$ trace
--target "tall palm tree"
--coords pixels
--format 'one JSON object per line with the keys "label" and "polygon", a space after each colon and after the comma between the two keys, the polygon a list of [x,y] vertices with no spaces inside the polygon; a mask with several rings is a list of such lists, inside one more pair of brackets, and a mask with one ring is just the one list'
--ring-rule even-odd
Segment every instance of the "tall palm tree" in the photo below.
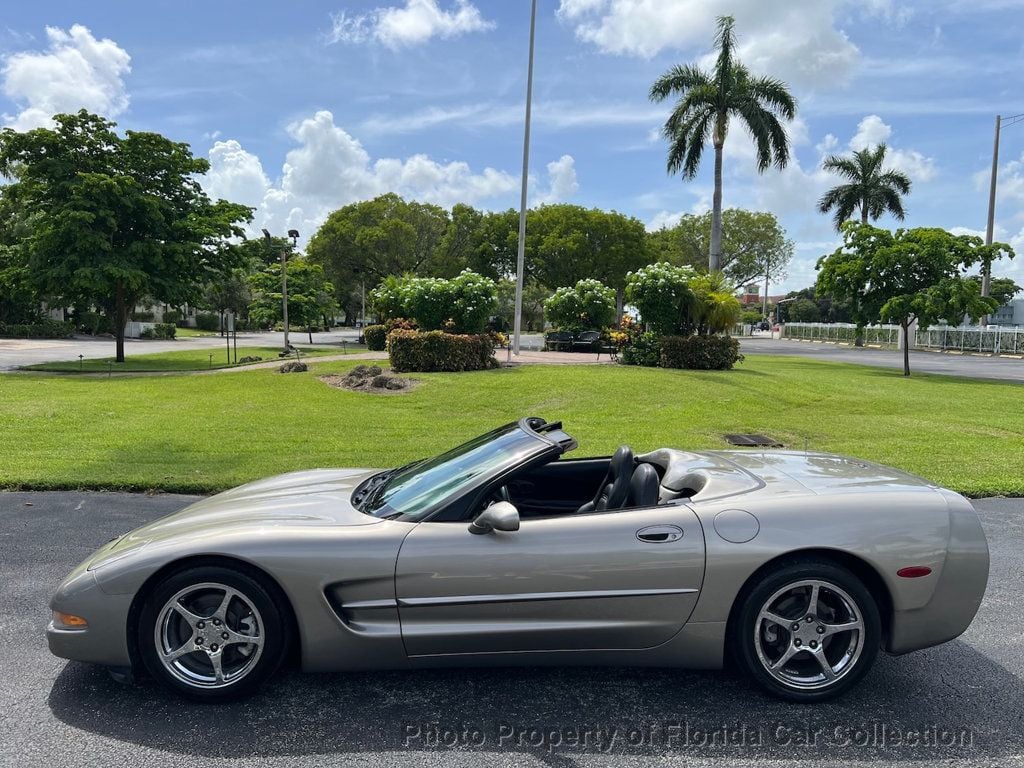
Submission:
{"label": "tall palm tree", "polygon": [[717,56],[714,71],[708,72],[695,65],[677,65],[661,76],[650,88],[650,99],[659,103],[673,95],[679,98],[662,130],[670,145],[667,166],[669,174],[681,172],[684,178],[691,179],[697,174],[705,146],[710,139],[715,151],[714,186],[709,261],[709,270],[714,271],[720,269],[723,149],[731,117],[741,119],[755,140],[758,172],[763,172],[773,165],[783,169],[789,161],[789,138],[779,118],[792,120],[796,112],[796,102],[784,83],[774,78],[754,76],[735,58],[736,38],[733,31],[734,19],[730,16],[720,16],[715,41]]}
{"label": "tall palm tree", "polygon": [[823,162],[823,168],[847,179],[849,183],[841,184],[829,190],[819,201],[818,210],[825,215],[834,209],[834,220],[837,230],[858,211],[862,224],[877,219],[887,211],[900,221],[906,217],[901,198],[911,191],[911,181],[906,174],[895,170],[884,170],[884,162],[888,146],[882,143],[873,148],[867,147],[855,152],[850,156],[830,156]]}

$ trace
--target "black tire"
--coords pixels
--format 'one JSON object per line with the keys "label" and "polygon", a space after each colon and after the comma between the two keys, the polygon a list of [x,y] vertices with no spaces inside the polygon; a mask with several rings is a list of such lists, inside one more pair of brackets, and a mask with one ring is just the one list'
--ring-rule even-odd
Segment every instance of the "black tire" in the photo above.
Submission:
{"label": "black tire", "polygon": [[[789,701],[806,703],[827,700],[843,694],[857,684],[870,669],[877,657],[881,639],[881,622],[877,604],[860,579],[847,569],[832,562],[807,560],[785,563],[758,581],[742,598],[730,640],[732,653],[742,669],[770,694]],[[820,641],[818,632],[828,632],[829,621],[841,626],[844,622],[842,616],[850,601],[855,611],[845,622],[852,624],[859,617],[863,629],[839,632]],[[821,582],[819,594],[824,595],[813,612],[809,606],[800,611],[797,602],[805,589],[809,600],[812,586],[803,582]],[[758,621],[762,610],[776,606],[787,607],[788,602],[793,608],[772,612],[780,617],[786,617],[787,625],[766,619]],[[835,659],[839,672],[830,681],[820,657],[810,650],[811,643],[831,663],[830,657]],[[794,655],[770,672],[769,666],[790,651]],[[813,682],[810,677],[820,672],[821,682]],[[816,616],[808,620],[811,613],[824,613],[827,617]],[[769,653],[777,650],[780,654],[773,658]],[[829,591],[828,584],[838,589]]]}
{"label": "black tire", "polygon": [[[274,596],[277,590],[255,574],[228,567],[210,565],[190,568],[172,574],[158,583],[148,596],[141,611],[137,629],[138,646],[142,660],[150,675],[166,687],[192,700],[203,702],[221,702],[248,696],[260,687],[282,665],[291,641],[291,622],[287,607],[282,607]],[[184,590],[192,590],[185,597],[196,595],[195,600],[217,601],[218,590],[198,585],[222,585],[238,592],[231,600],[230,616],[236,620],[236,626],[213,627],[213,613],[198,608],[199,603],[191,602],[199,618],[206,619],[204,629],[198,630],[189,624],[190,620],[169,609],[178,632],[191,633],[193,638],[202,631],[206,648],[219,639],[216,635],[205,637],[208,632],[216,633],[223,629],[239,634],[255,631],[251,628],[258,625],[262,644],[243,656],[242,651],[257,647],[236,642],[231,651],[225,641],[221,650],[222,664],[233,659],[240,667],[238,677],[232,680],[212,681],[191,680],[188,665],[203,674],[208,663],[211,668],[209,674],[214,675],[211,655],[198,650],[186,655],[170,669],[165,664],[157,647],[165,630],[164,611],[172,599]],[[243,627],[237,625],[237,615],[242,615]],[[175,645],[182,641],[184,635],[180,634]],[[225,625],[232,620],[226,616]]]}

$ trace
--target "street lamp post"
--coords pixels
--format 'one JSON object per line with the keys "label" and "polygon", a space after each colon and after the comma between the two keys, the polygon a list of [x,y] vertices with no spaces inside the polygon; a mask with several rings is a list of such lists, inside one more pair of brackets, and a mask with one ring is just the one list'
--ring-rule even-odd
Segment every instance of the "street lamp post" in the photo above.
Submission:
{"label": "street lamp post", "polygon": [[[282,248],[281,255],[282,299],[282,307],[284,338],[284,348],[287,352],[290,346],[289,339],[288,301],[287,284],[287,248]],[[297,230],[292,229],[288,231],[288,235],[292,240],[292,248],[296,249],[299,235]],[[272,247],[272,236],[265,227],[262,232],[267,243],[268,247]]]}
{"label": "street lamp post", "polygon": [[529,42],[528,71],[525,118],[523,160],[521,184],[521,200],[518,243],[515,300],[514,305],[514,322],[512,351],[517,357],[520,352],[521,321],[523,297],[525,242],[527,217],[528,175],[530,140],[532,97],[537,0],[532,0]]}

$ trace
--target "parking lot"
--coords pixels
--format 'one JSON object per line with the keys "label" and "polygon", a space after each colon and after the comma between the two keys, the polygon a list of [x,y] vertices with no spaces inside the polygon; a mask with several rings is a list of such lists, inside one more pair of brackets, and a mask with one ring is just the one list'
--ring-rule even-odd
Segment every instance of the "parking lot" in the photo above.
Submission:
{"label": "parking lot", "polygon": [[768,699],[744,680],[730,673],[632,669],[443,670],[314,676],[287,672],[254,699],[224,706],[199,706],[171,697],[149,682],[125,688],[101,670],[51,657],[46,648],[47,599],[63,576],[92,550],[116,534],[188,504],[190,496],[71,493],[0,493],[0,766],[97,765],[195,766],[204,765],[454,765],[783,765],[800,759],[811,765],[889,765],[902,764],[1024,765],[1024,613],[1020,593],[1024,559],[1024,500],[993,499],[977,502],[992,550],[991,584],[979,615],[966,635],[950,644],[900,658],[883,657],[865,681],[847,697],[821,706],[796,706]]}

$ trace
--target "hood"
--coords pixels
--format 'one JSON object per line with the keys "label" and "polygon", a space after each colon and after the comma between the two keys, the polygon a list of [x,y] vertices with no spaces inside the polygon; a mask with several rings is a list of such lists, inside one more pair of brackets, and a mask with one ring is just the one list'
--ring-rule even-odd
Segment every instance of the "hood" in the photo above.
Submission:
{"label": "hood", "polygon": [[768,486],[795,486],[815,494],[911,490],[938,489],[937,485],[914,475],[880,464],[833,454],[786,451],[747,452],[743,451],[717,451],[710,452],[727,460],[759,478]]}
{"label": "hood", "polygon": [[112,541],[95,553],[89,567],[107,563],[127,550],[134,550],[153,541],[180,535],[189,535],[238,526],[268,528],[276,526],[349,526],[378,524],[381,520],[361,512],[350,503],[351,493],[363,480],[381,470],[361,469],[320,469],[293,472],[249,483],[200,501],[172,514],[136,529]]}

